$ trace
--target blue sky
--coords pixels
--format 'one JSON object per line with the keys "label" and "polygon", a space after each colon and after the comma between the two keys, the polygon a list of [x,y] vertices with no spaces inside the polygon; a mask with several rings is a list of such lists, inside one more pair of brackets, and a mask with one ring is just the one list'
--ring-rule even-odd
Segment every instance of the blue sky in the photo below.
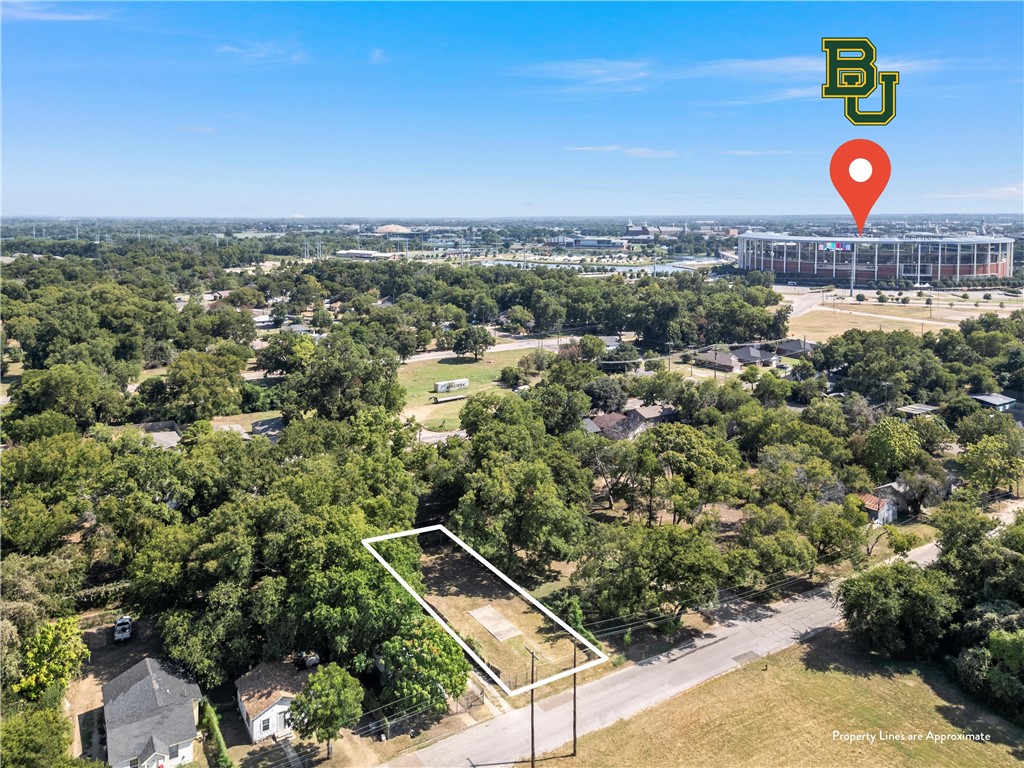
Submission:
{"label": "blue sky", "polygon": [[[892,178],[874,212],[1021,212],[1024,176],[1024,3],[512,3],[506,4],[246,3],[3,3],[3,195],[5,215],[124,216],[469,216],[781,214],[837,214],[846,212],[828,177],[832,151],[849,138],[866,137],[884,146],[892,161]],[[886,127],[855,127],[844,118],[841,101],[820,98],[825,66],[821,37],[868,36],[878,48],[880,68],[900,70],[896,118]]]}

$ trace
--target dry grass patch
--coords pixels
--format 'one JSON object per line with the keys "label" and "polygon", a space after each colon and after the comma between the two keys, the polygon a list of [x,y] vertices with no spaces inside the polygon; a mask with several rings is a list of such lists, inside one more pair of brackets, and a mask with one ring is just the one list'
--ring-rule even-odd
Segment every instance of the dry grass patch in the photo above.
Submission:
{"label": "dry grass patch", "polygon": [[[766,658],[768,672],[761,661],[708,682],[628,719],[580,738],[578,758],[567,757],[569,744],[546,756],[545,764],[554,768],[660,768],[664,766],[701,766],[705,768],[814,768],[820,766],[859,768],[879,767],[1010,768],[1024,758],[1024,732],[966,697],[939,669],[929,664],[887,663],[862,654],[840,630],[826,630],[808,641]],[[833,738],[833,732],[878,734],[880,730],[890,734],[988,733],[991,742],[880,741],[850,744]]]}
{"label": "dry grass patch", "polygon": [[[573,637],[468,554],[452,544],[436,547],[425,547],[421,562],[425,589],[424,598],[510,688],[514,689],[530,683],[531,650],[537,656],[536,680],[573,668]],[[471,612],[489,607],[520,633],[502,640],[490,632]],[[583,663],[588,657],[581,648],[577,663]]]}

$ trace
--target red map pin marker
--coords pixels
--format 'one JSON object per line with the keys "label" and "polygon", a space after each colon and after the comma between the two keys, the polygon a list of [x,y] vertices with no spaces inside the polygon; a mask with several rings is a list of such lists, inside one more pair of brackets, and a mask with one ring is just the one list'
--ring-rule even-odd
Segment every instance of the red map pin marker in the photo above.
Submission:
{"label": "red map pin marker", "polygon": [[838,148],[831,159],[830,172],[832,183],[850,210],[858,227],[858,233],[862,235],[864,225],[871,209],[884,190],[889,180],[891,172],[891,164],[886,152],[878,145],[871,141],[863,139],[855,139],[845,143]]}

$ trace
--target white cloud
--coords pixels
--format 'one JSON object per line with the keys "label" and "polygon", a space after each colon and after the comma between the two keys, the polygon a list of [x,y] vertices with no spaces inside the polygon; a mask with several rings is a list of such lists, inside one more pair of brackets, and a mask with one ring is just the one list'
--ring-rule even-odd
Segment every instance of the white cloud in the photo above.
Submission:
{"label": "white cloud", "polygon": [[109,14],[92,12],[74,12],[53,9],[51,4],[44,4],[29,2],[3,2],[2,7],[2,15],[4,20],[11,21],[19,20],[30,21],[45,21],[68,22],[94,21],[109,18]]}
{"label": "white cloud", "polygon": [[572,147],[566,147],[567,151],[608,153],[617,152],[631,157],[646,158],[664,158],[677,157],[680,153],[676,150],[660,150],[642,147],[625,147],[618,144],[614,145],[582,146]]}
{"label": "white cloud", "polygon": [[381,48],[374,48],[371,52],[369,58],[370,64],[382,64],[386,63],[390,60]]}
{"label": "white cloud", "polygon": [[715,104],[721,106],[737,106],[772,103],[790,100],[805,100],[820,98],[820,85],[803,88],[789,88],[717,102]]}
{"label": "white cloud", "polygon": [[216,129],[210,126],[188,125],[179,126],[179,130],[183,132],[195,134],[207,135],[216,133]]}
{"label": "white cloud", "polygon": [[252,64],[296,64],[304,62],[308,58],[304,50],[300,46],[293,44],[285,44],[272,40],[264,42],[245,42],[237,45],[225,44],[217,47],[216,51],[233,57],[239,61]]}
{"label": "white cloud", "polygon": [[723,154],[738,156],[767,156],[788,155],[797,154],[792,150],[753,150],[733,149],[731,150],[723,150]]}
{"label": "white cloud", "polygon": [[651,75],[651,63],[647,60],[617,60],[594,58],[572,60],[543,62],[524,66],[518,70],[518,74],[543,79],[561,81],[578,90],[645,90]]}
{"label": "white cloud", "polygon": [[1021,200],[1024,196],[1024,183],[1003,187],[999,187],[982,190],[947,193],[927,193],[923,196],[930,198],[953,199],[990,198],[1013,199]]}

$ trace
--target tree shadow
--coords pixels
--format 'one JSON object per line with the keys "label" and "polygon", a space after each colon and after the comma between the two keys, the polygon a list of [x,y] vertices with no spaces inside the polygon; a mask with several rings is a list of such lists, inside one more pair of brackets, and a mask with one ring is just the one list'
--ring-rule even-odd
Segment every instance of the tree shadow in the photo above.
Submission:
{"label": "tree shadow", "polygon": [[439,359],[435,362],[441,365],[457,366],[464,365],[469,365],[483,361],[483,357],[476,359],[471,356],[459,356]]}
{"label": "tree shadow", "polygon": [[858,648],[846,632],[834,627],[827,627],[813,633],[800,641],[803,646],[802,661],[806,669],[821,672],[837,672],[846,675],[865,678],[877,676],[891,679],[896,673],[916,671],[916,667],[911,662],[902,662],[886,659]]}
{"label": "tree shadow", "polygon": [[741,621],[745,622],[750,621],[757,622],[771,617],[777,614],[778,610],[769,605],[747,600],[735,600],[701,612],[702,617],[710,624],[730,627]]}
{"label": "tree shadow", "polygon": [[[1021,728],[1005,721],[1002,717],[990,713],[983,706],[972,701],[971,707],[954,701],[937,707],[936,711],[955,727],[959,731],[966,734],[987,734],[992,742],[1010,747],[1009,755],[1024,763],[1024,733]],[[933,685],[933,690],[940,695],[945,694]]]}

